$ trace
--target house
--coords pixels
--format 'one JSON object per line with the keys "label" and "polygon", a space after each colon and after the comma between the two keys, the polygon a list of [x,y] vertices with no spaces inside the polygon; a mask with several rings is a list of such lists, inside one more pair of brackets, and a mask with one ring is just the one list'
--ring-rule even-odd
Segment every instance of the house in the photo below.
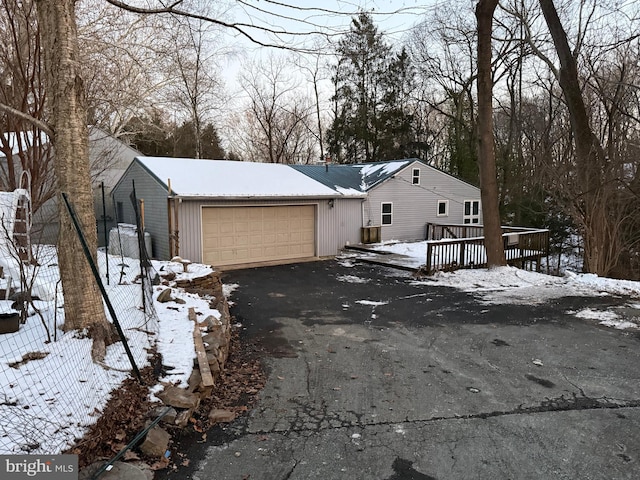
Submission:
{"label": "house", "polygon": [[95,214],[97,222],[98,246],[105,246],[108,233],[115,225],[115,207],[112,201],[112,190],[134,159],[142,153],[97,127],[91,127],[89,133],[89,157],[90,161]]}
{"label": "house", "polygon": [[[115,211],[111,201],[111,189],[121,177],[128,166],[141,153],[96,127],[89,127],[89,155],[95,214],[97,220],[98,242],[100,246],[106,245],[104,231],[108,232],[115,224]],[[57,197],[45,201],[33,216],[32,238],[34,243],[56,244],[59,226]],[[11,132],[5,134],[5,144],[13,146],[12,155],[17,155],[19,151],[18,144],[22,145],[22,149],[29,150],[34,145],[48,144],[49,140],[45,134],[41,134],[41,139],[34,139],[32,132],[25,132],[21,135]],[[7,167],[8,162],[4,153],[0,152],[0,184],[8,185],[9,181],[6,177],[9,171]],[[15,182],[28,190],[28,185],[23,185],[23,181],[18,181],[22,172],[20,168],[20,161],[16,159]],[[50,169],[51,177],[45,181],[46,189],[54,190],[54,180]],[[102,192],[104,185],[104,203]]]}
{"label": "house", "polygon": [[481,223],[480,194],[479,189],[414,159],[353,165],[295,165],[169,158],[136,157],[113,190],[118,222],[136,223],[130,196],[134,186],[143,211],[145,233],[151,234],[152,256],[166,260],[177,255],[190,260],[213,265],[217,267],[267,262],[275,262],[336,255],[345,245],[362,242],[362,232],[376,227],[383,240],[413,240],[425,238],[426,223]]}
{"label": "house", "polygon": [[336,190],[365,193],[366,197],[362,205],[362,220],[361,227],[380,227],[379,241],[425,239],[426,223],[463,224],[482,224],[482,213],[480,205],[480,189],[416,159],[400,160],[365,164],[315,165],[296,165],[291,167]]}
{"label": "house", "polygon": [[124,223],[136,223],[130,196],[134,189],[143,213],[145,231],[151,235],[152,257],[169,259],[177,255],[189,260],[217,266],[244,265],[255,263],[288,261],[335,255],[345,244],[358,242],[362,200],[367,196],[359,191],[339,192],[283,164],[148,157],[137,157],[113,189],[118,221]]}

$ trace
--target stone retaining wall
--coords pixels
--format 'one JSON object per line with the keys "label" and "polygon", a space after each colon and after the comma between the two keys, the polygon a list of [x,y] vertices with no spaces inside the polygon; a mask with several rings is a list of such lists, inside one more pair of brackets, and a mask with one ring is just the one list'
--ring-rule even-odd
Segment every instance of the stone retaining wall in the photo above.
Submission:
{"label": "stone retaining wall", "polygon": [[[220,373],[224,368],[229,354],[229,347],[231,336],[231,318],[227,301],[224,296],[219,274],[214,272],[205,276],[188,280],[164,279],[168,289],[174,288],[197,294],[208,300],[211,308],[220,311],[220,318],[211,315],[203,319],[196,318],[201,330],[208,363],[214,382],[219,381]],[[152,411],[152,416],[158,415],[169,407],[169,412],[161,421],[167,426],[185,427],[202,401],[210,395],[213,387],[205,386],[202,381],[202,375],[197,361],[194,357],[194,367],[186,389],[168,384],[163,391],[157,395],[165,405]],[[156,426],[148,434],[140,448],[145,454],[155,457],[162,457],[168,448],[170,436],[164,428]],[[209,416],[213,421],[226,422],[235,419],[235,414],[213,408]],[[171,291],[162,296],[171,302]]]}

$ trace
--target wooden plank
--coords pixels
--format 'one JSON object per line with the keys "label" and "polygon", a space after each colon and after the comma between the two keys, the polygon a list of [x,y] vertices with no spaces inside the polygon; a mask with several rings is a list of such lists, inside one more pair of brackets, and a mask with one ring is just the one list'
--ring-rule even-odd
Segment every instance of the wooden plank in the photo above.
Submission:
{"label": "wooden plank", "polygon": [[198,364],[202,380],[202,384],[206,387],[214,386],[215,383],[210,369],[203,341],[194,308],[190,306],[188,314],[190,320],[194,322],[194,329],[193,334]]}

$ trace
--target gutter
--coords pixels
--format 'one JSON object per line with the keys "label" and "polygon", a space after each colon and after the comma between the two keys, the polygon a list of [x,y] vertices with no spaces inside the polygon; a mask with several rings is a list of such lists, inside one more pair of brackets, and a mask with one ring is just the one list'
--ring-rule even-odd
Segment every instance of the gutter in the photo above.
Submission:
{"label": "gutter", "polygon": [[337,193],[329,195],[325,194],[310,196],[304,196],[300,195],[296,196],[275,196],[271,195],[267,196],[257,196],[253,195],[249,196],[216,196],[194,195],[174,195],[173,198],[179,198],[183,200],[217,201],[267,201],[280,200],[278,201],[297,200],[334,199],[366,199],[366,195],[345,196]]}

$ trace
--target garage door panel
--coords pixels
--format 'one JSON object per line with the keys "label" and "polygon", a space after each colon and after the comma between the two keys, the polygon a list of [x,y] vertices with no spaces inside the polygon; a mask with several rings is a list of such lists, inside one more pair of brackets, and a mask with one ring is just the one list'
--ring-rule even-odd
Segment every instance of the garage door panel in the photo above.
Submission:
{"label": "garage door panel", "polygon": [[276,206],[262,207],[258,206],[240,207],[205,207],[202,211],[203,241],[203,262],[218,266],[267,261],[287,260],[315,256],[315,206],[310,205],[302,206]]}
{"label": "garage door panel", "polygon": [[274,233],[266,233],[262,236],[263,240],[262,244],[275,244],[277,240],[276,239],[276,234]]}

